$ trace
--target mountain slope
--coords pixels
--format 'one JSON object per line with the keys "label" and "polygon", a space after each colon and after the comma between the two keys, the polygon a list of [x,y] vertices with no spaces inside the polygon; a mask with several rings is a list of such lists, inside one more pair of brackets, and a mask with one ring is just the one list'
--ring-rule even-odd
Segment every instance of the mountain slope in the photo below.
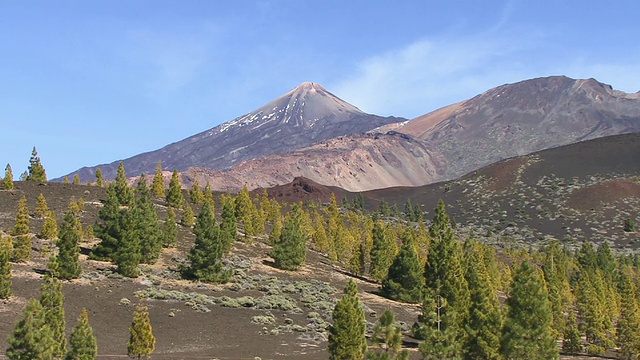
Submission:
{"label": "mountain slope", "polygon": [[555,76],[528,80],[495,88],[473,98],[435,111],[410,121],[396,130],[422,139],[439,151],[448,164],[443,179],[452,179],[478,168],[503,159],[594,138],[640,131],[640,93],[630,94],[614,90],[608,85],[600,83],[593,79],[576,80],[561,76]]}
{"label": "mountain slope", "polygon": [[222,171],[203,168],[192,168],[182,174],[182,182],[188,188],[196,177],[201,185],[209,181],[213,189],[221,191],[236,191],[246,184],[251,189],[269,187],[289,183],[296,177],[304,177],[321,184],[340,187],[349,191],[362,191],[391,186],[416,186],[431,182],[441,177],[444,165],[442,159],[422,142],[406,135],[394,132],[383,134],[355,134],[323,141],[307,147],[282,155],[270,155],[254,160],[243,162],[226,171]]}
{"label": "mountain slope", "polygon": [[[302,84],[279,98],[248,114],[178,142],[166,146],[160,149],[134,156],[123,161],[128,175],[133,176],[142,173],[153,173],[157,162],[162,159],[165,169],[184,171],[191,167],[202,167],[224,170],[242,161],[259,158],[271,154],[281,154],[307,146],[316,142],[348,134],[364,132],[388,124],[407,120],[400,118],[379,116],[367,114],[338,98],[317,84],[307,82]],[[78,174],[82,181],[93,181],[96,168],[100,167],[106,179],[114,178],[119,161],[108,164],[83,168],[67,176]]]}
{"label": "mountain slope", "polygon": [[363,193],[370,208],[375,207],[380,200],[398,204],[399,209],[409,198],[413,204],[421,204],[426,220],[433,217],[432,211],[442,198],[448,206],[448,213],[460,224],[465,224],[470,236],[491,237],[502,247],[514,242],[540,244],[540,239],[550,235],[572,247],[586,238],[596,242],[609,241],[614,248],[627,249],[640,247],[640,232],[624,232],[624,219],[633,219],[637,224],[640,219],[640,133],[604,137],[546,150],[528,155],[507,159],[479,169],[452,181],[411,188],[391,188],[375,190]]}

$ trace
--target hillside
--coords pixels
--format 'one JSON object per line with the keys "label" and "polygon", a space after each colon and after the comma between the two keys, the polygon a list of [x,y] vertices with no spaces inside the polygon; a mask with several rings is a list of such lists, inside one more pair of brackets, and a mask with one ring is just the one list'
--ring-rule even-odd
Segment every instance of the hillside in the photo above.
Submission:
{"label": "hillside", "polygon": [[428,213],[439,199],[443,199],[448,206],[451,216],[469,232],[488,239],[497,246],[506,246],[510,243],[535,244],[550,236],[574,246],[586,238],[598,243],[607,240],[621,252],[640,248],[638,232],[624,232],[624,219],[640,221],[640,134],[636,133],[601,138],[546,150],[532,154],[505,160],[474,171],[456,180],[419,187],[402,187],[376,190],[363,193],[373,207],[381,200],[398,204],[400,209],[408,198],[415,204],[422,204],[428,220],[432,215]]}
{"label": "hillside", "polygon": [[610,86],[592,79],[578,80],[562,76],[552,76],[499,86],[473,98],[435,111],[407,122],[396,130],[416,137],[438,150],[447,165],[444,175],[440,180],[454,179],[471,171],[503,159],[527,154],[537,151],[599,137],[640,131],[640,93],[630,94],[615,90]]}

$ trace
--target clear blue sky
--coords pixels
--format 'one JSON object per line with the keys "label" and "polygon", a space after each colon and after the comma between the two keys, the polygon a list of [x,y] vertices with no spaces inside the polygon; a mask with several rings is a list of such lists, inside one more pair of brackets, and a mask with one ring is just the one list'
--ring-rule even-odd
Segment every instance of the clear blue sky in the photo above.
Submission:
{"label": "clear blue sky", "polygon": [[16,177],[26,169],[32,146],[36,146],[50,178],[61,176],[83,166],[110,162],[167,145],[242,115],[278,97],[304,81],[317,82],[341,98],[370,113],[411,118],[470,97],[501,84],[550,75],[565,75],[576,78],[595,78],[627,92],[640,91],[640,5],[635,1],[392,1],[287,1],[124,1],[25,1],[0,1],[0,166],[11,163]]}

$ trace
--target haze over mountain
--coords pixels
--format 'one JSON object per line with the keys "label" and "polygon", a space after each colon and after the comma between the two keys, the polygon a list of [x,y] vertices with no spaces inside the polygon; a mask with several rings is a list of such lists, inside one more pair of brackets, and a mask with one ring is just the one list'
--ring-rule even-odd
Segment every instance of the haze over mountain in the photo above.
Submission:
{"label": "haze over mountain", "polygon": [[640,93],[631,94],[615,90],[610,86],[592,79],[576,80],[561,75],[527,80],[513,84],[506,84],[490,90],[471,99],[448,106],[412,120],[395,130],[417,137],[437,149],[447,163],[442,180],[455,178],[486,165],[508,158],[563,145],[610,135],[640,132]]}
{"label": "haze over mountain", "polygon": [[[266,155],[286,153],[320,141],[348,134],[361,133],[387,124],[401,122],[407,119],[373,115],[365,113],[335,96],[318,84],[306,82],[273,101],[243,116],[157,150],[137,155],[123,160],[128,176],[136,176],[142,173],[153,173],[159,160],[163,161],[164,169],[184,171],[191,167],[201,167],[213,169],[224,170],[244,160],[256,159]],[[95,170],[100,167],[106,179],[114,179],[120,160],[112,163],[83,168],[67,176],[72,177],[77,173],[82,181],[93,181],[95,177]]]}

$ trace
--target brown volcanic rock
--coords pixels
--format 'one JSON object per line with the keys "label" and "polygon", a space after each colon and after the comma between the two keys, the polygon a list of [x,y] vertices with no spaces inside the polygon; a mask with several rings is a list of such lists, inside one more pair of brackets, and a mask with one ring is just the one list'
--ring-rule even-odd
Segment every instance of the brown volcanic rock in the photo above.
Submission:
{"label": "brown volcanic rock", "polygon": [[446,160],[448,165],[444,179],[452,179],[473,170],[506,158],[527,154],[545,149],[600,137],[640,131],[640,94],[629,94],[616,90],[593,79],[576,80],[561,76],[554,76],[529,80],[497,87],[466,101],[446,107],[410,121],[397,130],[420,138],[438,150]]}
{"label": "brown volcanic rock", "polygon": [[[387,124],[405,121],[407,119],[392,117],[384,117],[368,114],[336,97],[318,84],[306,82],[302,84],[279,98],[250,113],[188,138],[157,150],[137,155],[123,161],[128,174],[153,173],[158,160],[163,160],[164,169],[184,171],[191,167],[200,167],[223,170],[228,169],[238,163],[272,154],[281,154],[305,147],[320,141],[350,134],[365,132]],[[67,176],[71,177],[78,173],[82,181],[95,181],[95,170],[100,167],[105,178],[110,179],[114,178],[120,161],[81,169]]]}
{"label": "brown volcanic rock", "polygon": [[291,182],[296,177],[304,177],[319,183],[332,185],[351,191],[360,191],[393,186],[415,186],[431,182],[441,177],[444,171],[444,162],[420,141],[399,133],[392,132],[385,134],[359,134],[327,140],[284,155],[271,155],[255,160],[240,163],[228,171],[221,171],[199,168],[190,169],[183,177],[184,184],[189,186],[190,182],[184,177],[191,178],[197,175],[200,185],[209,181],[214,189],[222,191],[236,191],[245,184],[251,189],[260,188],[267,188]]}
{"label": "brown volcanic rock", "polygon": [[[340,188],[323,185],[303,177],[296,177],[291,183],[280,185],[267,189],[269,196],[281,202],[286,202],[291,203],[303,201],[318,200],[328,203],[333,193],[335,195],[337,200],[340,201],[347,193],[346,191]],[[261,194],[264,189],[254,189],[254,194]]]}

